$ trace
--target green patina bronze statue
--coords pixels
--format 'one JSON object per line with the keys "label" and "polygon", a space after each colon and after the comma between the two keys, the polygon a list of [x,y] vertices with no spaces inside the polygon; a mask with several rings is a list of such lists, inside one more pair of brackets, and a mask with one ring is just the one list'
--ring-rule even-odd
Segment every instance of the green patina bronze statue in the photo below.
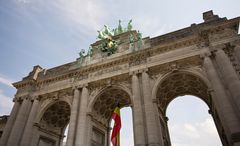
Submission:
{"label": "green patina bronze statue", "polygon": [[[106,56],[109,56],[115,53],[117,49],[120,44],[120,41],[114,40],[113,37],[122,33],[132,31],[133,26],[132,25],[132,20],[129,20],[129,21],[126,28],[123,28],[121,23],[123,22],[120,20],[118,21],[118,25],[116,28],[112,29],[111,29],[106,25],[100,30],[97,31],[98,33],[97,39],[101,40],[101,42],[96,48],[100,50],[103,53],[108,55]],[[142,36],[140,32],[138,30],[138,35],[136,36],[134,36],[131,32],[129,36],[130,47],[133,52],[134,50],[134,43],[137,42],[138,42],[138,48],[141,48],[142,46]],[[79,53],[79,63],[82,64],[84,60],[87,56],[92,57],[93,52],[93,48],[90,46],[86,54],[84,49],[82,49]]]}

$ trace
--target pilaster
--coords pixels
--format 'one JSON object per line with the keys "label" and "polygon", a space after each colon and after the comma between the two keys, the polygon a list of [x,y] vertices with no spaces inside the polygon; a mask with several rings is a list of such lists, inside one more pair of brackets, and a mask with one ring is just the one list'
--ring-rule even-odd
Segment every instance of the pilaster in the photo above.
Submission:
{"label": "pilaster", "polygon": [[82,86],[82,91],[81,95],[79,111],[78,116],[76,134],[78,138],[76,138],[75,142],[75,146],[86,146],[87,140],[87,125],[86,127],[87,123],[87,108],[89,93],[87,86],[87,84]]}
{"label": "pilaster", "polygon": [[234,49],[234,52],[237,58],[239,63],[240,63],[240,45],[236,45]]}
{"label": "pilaster", "polygon": [[0,146],[5,146],[7,142],[9,137],[12,130],[17,116],[20,106],[20,101],[16,99],[14,99],[14,103],[15,102],[9,118],[3,132],[3,134],[0,140]]}
{"label": "pilaster", "polygon": [[32,105],[30,113],[25,127],[24,130],[20,145],[21,146],[29,146],[30,141],[32,136],[32,131],[34,123],[35,117],[36,119],[37,111],[39,106],[39,102],[40,98],[38,97],[36,97],[32,99],[33,104]]}
{"label": "pilaster", "polygon": [[134,130],[135,146],[145,146],[146,144],[145,133],[144,129],[143,112],[142,108],[143,110],[141,99],[140,91],[139,80],[137,74],[137,72],[131,72],[132,78],[132,85],[133,103],[133,122]]}
{"label": "pilaster", "polygon": [[150,87],[149,74],[148,76],[147,69],[144,69],[142,73],[142,85],[144,101],[145,116],[146,121],[147,133],[148,142],[148,146],[157,146],[164,145],[162,138],[159,134],[162,132],[158,132],[159,128],[156,128],[157,126],[155,115],[154,108],[152,100],[152,93]]}
{"label": "pilaster", "polygon": [[32,102],[31,101],[29,97],[25,97],[23,100],[23,101],[20,108],[15,122],[12,128],[12,130],[9,138],[7,144],[7,146],[18,146],[19,143],[21,139],[28,117],[31,107]]}
{"label": "pilaster", "polygon": [[222,49],[218,49],[215,54],[216,54],[215,57],[219,69],[222,74],[225,83],[233,98],[235,107],[236,107],[238,113],[239,111],[240,113],[240,81],[237,75],[235,70],[232,65],[232,64],[229,59],[227,55]]}
{"label": "pilaster", "polygon": [[216,109],[219,115],[220,120],[228,140],[229,144],[233,143],[232,140],[232,135],[234,135],[234,133],[239,133],[240,131],[240,126],[239,128],[240,122],[233,108],[228,96],[227,97],[226,91],[224,88],[212,62],[212,61],[209,56],[205,56],[203,65],[205,70],[207,74],[207,76],[210,81],[212,85],[213,90],[212,95],[213,93],[212,99],[213,103],[216,107]]}
{"label": "pilaster", "polygon": [[67,139],[67,143],[66,146],[70,146],[74,145],[74,141],[76,136],[77,120],[79,107],[80,93],[79,89],[76,87],[74,87],[74,94],[72,104],[71,113],[69,127]]}

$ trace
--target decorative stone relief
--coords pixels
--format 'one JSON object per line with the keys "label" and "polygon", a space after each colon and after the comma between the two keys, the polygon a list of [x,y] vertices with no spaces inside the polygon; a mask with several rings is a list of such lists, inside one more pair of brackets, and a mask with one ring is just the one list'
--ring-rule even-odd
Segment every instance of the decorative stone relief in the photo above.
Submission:
{"label": "decorative stone relief", "polygon": [[92,113],[94,119],[106,126],[108,126],[108,124],[111,114],[116,106],[119,104],[120,107],[129,106],[131,103],[129,95],[124,91],[120,89],[110,87],[110,88],[97,97],[97,99],[94,104]]}
{"label": "decorative stone relief", "polygon": [[134,57],[130,59],[129,64],[130,67],[135,66],[146,63],[147,61],[147,57],[148,57],[151,55],[147,52],[143,53],[145,54],[139,54]]}
{"label": "decorative stone relief", "polygon": [[197,96],[201,98],[207,103],[209,104],[210,101],[209,98],[208,88],[203,81],[199,78],[195,76],[189,74],[181,73],[174,73],[174,74],[170,76],[162,81],[158,88],[157,94],[158,104],[161,109],[160,111],[163,111],[165,114],[165,111],[169,102],[175,98],[175,97],[185,95],[193,95]]}
{"label": "decorative stone relief", "polygon": [[40,121],[40,127],[49,131],[55,132],[60,134],[64,128],[65,128],[68,123],[70,119],[70,107],[66,102],[62,101],[58,101],[49,107],[44,113]]}
{"label": "decorative stone relief", "polygon": [[240,65],[236,56],[234,53],[234,46],[233,46],[229,43],[227,43],[225,48],[223,49],[224,51],[228,56],[237,74],[240,79]]}
{"label": "decorative stone relief", "polygon": [[96,72],[89,74],[89,77],[97,77],[107,73],[110,73],[122,70],[128,68],[128,65],[126,64],[122,64],[124,65],[119,65],[110,67],[108,68],[104,68]]}
{"label": "decorative stone relief", "polygon": [[152,78],[156,78],[160,75],[167,74],[165,73],[173,72],[178,70],[182,70],[190,68],[200,68],[202,64],[202,58],[201,60],[200,56],[194,56],[192,57],[191,57],[179,60],[176,61],[163,64],[149,68],[149,74]]}

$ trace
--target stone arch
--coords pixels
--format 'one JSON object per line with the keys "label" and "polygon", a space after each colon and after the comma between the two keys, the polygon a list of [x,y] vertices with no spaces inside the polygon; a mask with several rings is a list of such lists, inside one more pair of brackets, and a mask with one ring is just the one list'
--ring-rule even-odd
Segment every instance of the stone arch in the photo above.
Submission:
{"label": "stone arch", "polygon": [[41,106],[39,107],[39,111],[37,117],[36,115],[36,120],[34,121],[38,122],[40,121],[45,111],[52,105],[59,101],[62,101],[67,103],[70,107],[71,110],[72,104],[71,99],[66,97],[63,97],[58,99],[51,98],[43,99],[41,102]]}
{"label": "stone arch", "polygon": [[88,112],[92,112],[93,107],[96,101],[101,94],[105,92],[111,88],[116,89],[114,88],[119,89],[127,93],[130,99],[130,100],[132,104],[132,94],[129,88],[124,84],[114,84],[116,85],[106,86],[108,87],[103,87],[96,91],[98,92],[91,97],[90,96],[90,100],[88,106]]}
{"label": "stone arch", "polygon": [[214,103],[212,103],[211,94],[208,92],[212,89],[207,79],[202,75],[195,72],[180,70],[182,71],[177,71],[166,74],[159,79],[156,83],[153,93],[155,93],[155,95],[153,95],[155,98],[157,102],[157,107],[160,118],[161,128],[163,133],[163,137],[165,145],[170,145],[170,140],[167,121],[169,120],[166,116],[166,111],[168,106],[170,102],[179,96],[188,95],[192,95],[202,100],[209,107],[209,111],[213,111],[215,112],[214,116],[212,113],[212,116],[214,120],[220,137],[223,143],[225,135],[222,132],[222,126],[221,122],[220,122],[214,106]]}
{"label": "stone arch", "polygon": [[209,106],[210,106],[210,96],[208,92],[209,91],[209,87],[203,79],[197,75],[190,72],[182,71],[178,72],[171,73],[164,77],[159,83],[157,87],[157,91],[155,95],[160,107],[161,107],[164,114],[165,116],[166,109],[168,105],[172,100],[178,96],[189,94],[187,95],[193,95],[200,98],[201,99]]}
{"label": "stone arch", "polygon": [[[112,85],[112,86],[105,87],[101,89],[95,97],[94,97],[89,106],[91,107],[91,112],[94,116],[98,118],[99,122],[101,122],[105,124],[108,124],[111,114],[114,109],[117,105],[118,104],[122,107],[130,106],[132,102],[130,91],[131,90],[127,90],[127,88],[123,86],[116,85]],[[103,118],[100,118],[101,117]]]}
{"label": "stone arch", "polygon": [[[130,106],[132,103],[132,98],[130,90],[129,90],[126,86],[122,85],[117,84],[119,85],[113,85],[102,88],[98,90],[97,94],[93,97],[92,98],[89,104],[90,113],[92,118],[91,119],[91,134],[92,132],[91,143],[94,144],[105,145],[109,145],[110,139],[109,141],[110,135],[110,127],[111,115],[116,106],[119,104],[120,108]],[[97,142],[102,138],[104,142],[104,143]],[[100,137],[96,139],[94,137]]]}
{"label": "stone arch", "polygon": [[67,102],[60,100],[59,100],[48,106],[48,107],[44,112],[39,122],[41,124],[47,124],[51,126],[52,127],[62,128],[65,129],[70,118],[70,106]]}
{"label": "stone arch", "polygon": [[[71,109],[71,105],[68,99],[66,98],[62,98],[60,99],[50,100],[45,100],[46,102],[42,101],[43,106],[40,109],[39,115],[37,117],[36,121],[37,123],[38,135],[35,136],[35,140],[36,139],[34,143],[38,143],[40,145],[46,145],[49,143],[55,145],[60,145],[63,141],[64,136],[64,132],[69,122],[70,118]],[[47,102],[48,101],[49,103],[47,104],[43,104]]]}
{"label": "stone arch", "polygon": [[156,80],[155,84],[153,86],[152,95],[153,97],[151,98],[155,99],[157,98],[156,94],[157,95],[158,88],[163,80],[164,80],[173,74],[178,73],[183,73],[190,74],[197,77],[203,81],[209,89],[212,89],[211,85],[209,81],[206,77],[206,76],[203,72],[199,70],[189,69],[183,69],[176,71],[172,72],[168,72],[165,74],[159,76]]}

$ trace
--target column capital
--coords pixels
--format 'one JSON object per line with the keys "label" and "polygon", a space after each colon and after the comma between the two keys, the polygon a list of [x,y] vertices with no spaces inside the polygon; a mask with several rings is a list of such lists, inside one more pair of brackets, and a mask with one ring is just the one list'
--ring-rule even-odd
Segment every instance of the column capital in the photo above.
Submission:
{"label": "column capital", "polygon": [[73,85],[72,87],[72,91],[73,90],[79,89],[78,85]]}
{"label": "column capital", "polygon": [[25,101],[24,100],[28,99],[28,96],[22,96],[18,99]]}
{"label": "column capital", "polygon": [[139,72],[142,73],[147,73],[149,71],[148,68],[143,68],[145,69],[140,69]]}
{"label": "column capital", "polygon": [[206,51],[200,54],[200,58],[205,59],[203,58],[208,57],[212,56],[212,53],[210,51]]}
{"label": "column capital", "polygon": [[40,95],[36,95],[38,96],[34,96],[33,99],[33,100],[37,100],[40,101],[43,97]]}
{"label": "column capital", "polygon": [[226,48],[226,45],[224,44],[218,44],[220,45],[210,46],[209,49],[212,53],[213,52],[217,51],[217,50]]}
{"label": "column capital", "polygon": [[140,72],[137,70],[133,71],[131,71],[130,70],[129,75],[133,76],[131,75],[136,75]]}
{"label": "column capital", "polygon": [[73,91],[74,90],[76,89],[87,88],[88,87],[88,83],[86,83],[84,84],[76,85],[72,86]]}
{"label": "column capital", "polygon": [[80,85],[80,88],[87,88],[88,86],[87,82],[86,84],[84,84]]}
{"label": "column capital", "polygon": [[214,53],[221,52],[225,53],[223,49],[224,48],[221,48],[214,51],[216,52]]}

